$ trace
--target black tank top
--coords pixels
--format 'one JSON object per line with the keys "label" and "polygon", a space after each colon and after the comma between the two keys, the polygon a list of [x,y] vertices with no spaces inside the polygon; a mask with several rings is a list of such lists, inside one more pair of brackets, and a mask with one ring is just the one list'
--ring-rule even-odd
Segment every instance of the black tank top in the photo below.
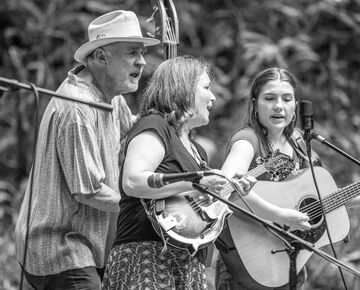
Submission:
{"label": "black tank top", "polygon": [[[156,172],[163,173],[177,173],[202,170],[198,164],[182,144],[180,139],[173,128],[168,124],[164,118],[158,115],[149,115],[137,121],[129,132],[125,145],[125,156],[130,141],[136,136],[145,131],[151,131],[157,134],[163,142],[165,149],[165,155],[163,160],[156,170]],[[115,244],[120,244],[132,242],[149,241],[161,241],[161,239],[154,229],[146,214],[139,198],[128,196],[123,190],[121,182],[123,174],[123,166],[120,173],[119,187],[121,195],[120,206],[121,209],[118,220]],[[193,142],[203,160],[207,161],[206,151],[198,144]],[[144,200],[149,205],[150,200]],[[204,252],[200,257],[204,258]]]}

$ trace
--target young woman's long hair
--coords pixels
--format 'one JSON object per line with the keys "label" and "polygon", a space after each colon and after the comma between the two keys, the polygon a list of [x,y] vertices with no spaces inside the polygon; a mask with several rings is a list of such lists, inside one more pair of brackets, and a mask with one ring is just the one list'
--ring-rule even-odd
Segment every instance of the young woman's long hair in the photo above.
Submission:
{"label": "young woman's long hair", "polygon": [[296,104],[295,115],[292,121],[284,130],[284,134],[287,139],[291,136],[294,130],[296,124],[297,118],[297,109],[299,96],[299,90],[297,86],[297,80],[291,73],[284,69],[275,67],[264,70],[255,76],[252,82],[250,89],[250,96],[248,106],[246,125],[254,129],[256,133],[260,136],[260,140],[264,147],[269,151],[270,147],[269,141],[267,139],[267,131],[265,127],[259,122],[258,114],[257,105],[258,98],[263,88],[268,82],[278,80],[287,82],[293,87]]}
{"label": "young woman's long hair", "polygon": [[150,79],[144,92],[142,101],[140,105],[140,117],[146,116],[150,114],[157,114],[163,116],[167,121],[169,125],[173,127],[178,135],[183,126],[192,116],[195,104],[195,94],[198,78],[204,72],[208,73],[209,77],[212,77],[209,64],[203,59],[190,56],[179,56],[165,61],[160,64]]}

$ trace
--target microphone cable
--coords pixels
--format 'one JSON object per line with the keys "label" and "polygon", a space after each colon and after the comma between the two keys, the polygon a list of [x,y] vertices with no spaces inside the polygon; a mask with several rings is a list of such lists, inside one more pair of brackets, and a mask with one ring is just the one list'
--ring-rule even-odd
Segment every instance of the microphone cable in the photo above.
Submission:
{"label": "microphone cable", "polygon": [[[304,136],[306,144],[306,152],[312,176],[320,206],[321,212],[324,219],[325,228],[334,257],[337,259],[337,255],[335,250],[331,236],[328,225],[328,223],[323,204],[322,197],[321,197],[317,182],[315,175],[314,168],[312,160],[311,151],[312,151],[311,146],[311,131],[314,127],[312,103],[311,101],[304,100],[300,102],[300,108],[301,126],[304,131]],[[342,269],[338,266],[340,273],[341,277],[346,290],[347,286],[344,277]]]}
{"label": "microphone cable", "polygon": [[32,83],[28,83],[30,86],[34,94],[35,103],[35,119],[34,138],[34,142],[32,152],[32,166],[30,175],[29,196],[28,210],[27,214],[26,227],[25,241],[24,250],[21,268],[22,269],[21,273],[20,286],[19,290],[23,289],[24,274],[26,265],[29,235],[30,221],[33,190],[34,177],[34,173],[36,157],[36,149],[38,136],[39,118],[39,93],[37,87]]}
{"label": "microphone cable", "polygon": [[[336,259],[338,259],[337,256],[331,236],[328,225],[327,219],[322,200],[315,175],[313,163],[311,159],[311,147],[310,143],[311,139],[307,142],[307,156],[309,160],[309,163],[312,176],[319,202],[321,211],[324,218],[324,220],[326,231],[333,254]],[[345,288],[346,290],[348,289],[342,269],[338,265],[339,272]],[[308,134],[308,138],[311,138],[311,134]]]}

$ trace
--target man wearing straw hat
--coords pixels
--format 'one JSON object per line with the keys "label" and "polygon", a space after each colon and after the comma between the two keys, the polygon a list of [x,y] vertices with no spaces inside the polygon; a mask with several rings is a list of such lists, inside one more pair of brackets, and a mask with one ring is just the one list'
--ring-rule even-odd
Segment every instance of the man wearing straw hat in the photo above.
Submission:
{"label": "man wearing straw hat", "polygon": [[[119,211],[118,178],[119,174],[118,157],[122,138],[132,125],[132,116],[130,110],[121,94],[136,91],[145,63],[143,47],[158,44],[159,40],[143,37],[137,17],[133,12],[118,10],[103,15],[91,22],[88,28],[89,41],[81,46],[75,53],[74,58],[81,64],[70,71],[57,92],[87,101],[110,103],[114,108],[112,112],[103,111],[83,104],[53,98],[49,103],[41,122],[35,160],[17,222],[15,232],[17,257],[30,284],[36,289],[100,289],[101,272],[104,265],[109,226],[112,213]],[[28,213],[31,206],[30,217],[28,224]]]}

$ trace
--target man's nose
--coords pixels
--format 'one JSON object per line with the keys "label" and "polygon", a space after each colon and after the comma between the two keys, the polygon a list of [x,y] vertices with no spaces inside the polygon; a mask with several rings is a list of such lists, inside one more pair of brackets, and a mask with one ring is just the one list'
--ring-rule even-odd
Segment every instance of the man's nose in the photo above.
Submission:
{"label": "man's nose", "polygon": [[137,65],[144,66],[146,65],[146,62],[143,54],[142,53],[138,53],[135,64]]}

